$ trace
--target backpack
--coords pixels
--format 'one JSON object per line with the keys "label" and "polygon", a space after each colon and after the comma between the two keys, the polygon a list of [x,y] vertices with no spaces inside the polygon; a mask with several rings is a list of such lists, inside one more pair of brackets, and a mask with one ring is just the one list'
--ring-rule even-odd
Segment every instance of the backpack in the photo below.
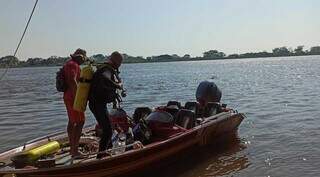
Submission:
{"label": "backpack", "polygon": [[67,90],[67,86],[65,82],[64,68],[63,67],[59,69],[59,70],[56,74],[56,88],[58,92],[65,92]]}

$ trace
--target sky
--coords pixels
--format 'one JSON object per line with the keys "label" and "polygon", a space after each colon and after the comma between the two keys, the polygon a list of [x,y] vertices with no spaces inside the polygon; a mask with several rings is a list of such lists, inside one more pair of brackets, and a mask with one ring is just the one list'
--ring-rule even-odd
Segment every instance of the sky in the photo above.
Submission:
{"label": "sky", "polygon": [[[229,54],[249,52],[270,51],[276,47],[286,46],[294,48],[299,45],[305,45],[306,49],[320,44],[320,0],[315,0],[39,0],[39,2],[27,32],[17,56],[21,61],[33,57],[67,56],[78,48],[85,48],[89,56],[100,53],[107,55],[114,51],[136,56],[150,56],[164,54],[176,54],[180,55],[189,54],[193,56],[201,56],[204,51],[215,49]],[[12,55],[15,49],[33,7],[35,0],[0,0],[0,56]]]}

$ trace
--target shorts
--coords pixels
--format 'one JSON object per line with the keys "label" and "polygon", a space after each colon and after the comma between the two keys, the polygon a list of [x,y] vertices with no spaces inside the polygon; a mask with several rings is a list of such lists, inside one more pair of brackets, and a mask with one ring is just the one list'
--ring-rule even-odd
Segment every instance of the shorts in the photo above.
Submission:
{"label": "shorts", "polygon": [[79,124],[80,123],[84,123],[85,121],[85,117],[84,112],[80,112],[73,109],[73,103],[72,99],[71,101],[67,99],[64,99],[64,102],[66,107],[69,120],[69,122],[73,124],[75,123]]}

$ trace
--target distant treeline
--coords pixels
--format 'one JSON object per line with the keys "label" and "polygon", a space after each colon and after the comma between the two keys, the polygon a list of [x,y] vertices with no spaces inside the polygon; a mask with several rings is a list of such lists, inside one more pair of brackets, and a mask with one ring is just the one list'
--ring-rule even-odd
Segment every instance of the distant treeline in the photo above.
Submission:
{"label": "distant treeline", "polygon": [[[317,55],[320,55],[320,46],[316,46],[312,47],[308,50],[304,50],[304,46],[299,46],[294,49],[285,47],[274,48],[271,53],[266,51],[260,52],[254,52],[239,54],[233,54],[227,55],[223,52],[216,50],[211,50],[204,52],[202,57],[191,57],[188,53],[183,56],[179,56],[175,54],[171,55],[167,54],[156,56],[151,56],[145,58],[141,56],[136,57],[125,54],[123,54],[124,58],[124,63],[136,63],[159,62],[182,61],[210,60],[223,59],[250,58],[270,57],[291,56]],[[9,67],[18,67],[41,66],[60,66],[64,64],[70,57],[64,57],[52,56],[46,59],[40,58],[30,58],[25,61],[21,61],[17,58],[12,56],[6,56],[1,58],[0,59],[0,68]],[[104,62],[108,56],[101,54],[97,54],[90,57],[93,60],[100,62]]]}

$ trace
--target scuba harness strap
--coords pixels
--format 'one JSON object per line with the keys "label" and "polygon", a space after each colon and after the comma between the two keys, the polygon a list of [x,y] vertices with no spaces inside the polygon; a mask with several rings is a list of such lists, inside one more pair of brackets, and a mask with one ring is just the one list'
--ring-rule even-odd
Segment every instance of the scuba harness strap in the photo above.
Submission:
{"label": "scuba harness strap", "polygon": [[[105,98],[108,103],[114,102],[114,107],[118,106],[117,105],[117,101],[118,103],[122,102],[122,100],[119,94],[118,90],[123,90],[121,89],[123,88],[119,87],[119,83],[121,83],[121,79],[119,76],[119,71],[111,66],[110,64],[106,63],[95,66],[97,67],[97,68],[92,81],[92,93],[93,99]],[[109,76],[104,74],[105,71],[109,71],[111,75]],[[106,80],[102,83],[101,80]]]}
{"label": "scuba harness strap", "polygon": [[[114,77],[117,79],[118,83],[121,82],[121,78],[119,76],[120,73],[118,69],[113,68],[110,64],[106,63],[102,64],[97,66],[97,71],[95,71],[100,73],[98,74],[102,74],[104,71],[104,69],[108,69],[111,73],[113,76]],[[109,80],[115,84],[117,84],[117,82],[113,80]]]}

